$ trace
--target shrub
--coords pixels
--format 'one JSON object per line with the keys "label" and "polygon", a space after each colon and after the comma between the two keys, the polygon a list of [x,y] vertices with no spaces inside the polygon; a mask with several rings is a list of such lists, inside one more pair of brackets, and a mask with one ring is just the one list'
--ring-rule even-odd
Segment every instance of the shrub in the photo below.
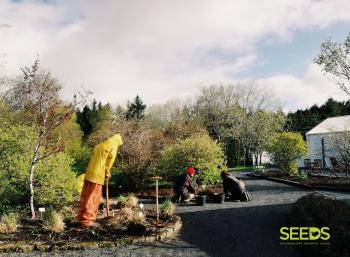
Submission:
{"label": "shrub", "polygon": [[175,211],[175,205],[168,199],[164,201],[160,208],[161,214],[162,217],[164,218],[168,218],[174,215]]}
{"label": "shrub", "polygon": [[281,169],[284,174],[296,175],[298,171],[297,163],[297,159],[301,158],[307,154],[308,150],[307,146],[300,133],[288,132],[283,132],[275,135],[272,139],[268,146],[268,150],[272,155],[274,163]]}
{"label": "shrub", "polygon": [[349,256],[350,250],[350,246],[348,240],[350,237],[350,205],[345,202],[336,200],[317,193],[311,193],[299,199],[294,205],[288,217],[288,225],[294,227],[318,227],[316,228],[326,227],[330,227],[330,236],[329,245],[309,245],[297,246],[297,249],[303,252],[303,256],[315,256],[326,257],[345,256]]}
{"label": "shrub", "polygon": [[56,233],[60,233],[64,231],[65,226],[62,216],[58,213],[51,207],[49,207],[44,214],[43,219],[43,228],[48,231],[50,231]]}
{"label": "shrub", "polygon": [[305,171],[301,171],[298,175],[298,179],[302,181],[306,181],[308,178],[308,176],[306,172]]}
{"label": "shrub", "polygon": [[13,233],[17,231],[19,215],[15,213],[11,212],[7,214],[3,214],[0,220],[0,233]]}
{"label": "shrub", "polygon": [[76,199],[77,195],[76,184],[76,180],[75,173],[71,171],[70,164],[72,163],[72,159],[63,153],[59,153],[54,156],[51,156],[39,163],[37,167],[37,171],[35,175],[36,191],[35,190],[37,204],[43,206],[53,206],[60,207],[68,205],[72,203]]}
{"label": "shrub", "polygon": [[167,146],[161,153],[161,157],[158,166],[158,173],[167,181],[175,181],[177,176],[185,171],[191,165],[195,166],[201,173],[195,176],[195,180],[200,184],[214,184],[220,177],[220,171],[219,166],[223,166],[224,160],[224,154],[218,143],[205,134],[199,134],[187,139],[179,141],[180,142]]}
{"label": "shrub", "polygon": [[87,147],[81,147],[80,151],[74,156],[74,159],[72,165],[72,169],[77,175],[84,174],[85,174],[86,170],[90,160],[92,153],[92,149]]}
{"label": "shrub", "polygon": [[[27,126],[13,126],[0,133],[0,186],[1,190],[0,195],[0,201],[2,205],[2,209],[10,209],[27,206],[29,192],[27,183],[29,166],[33,153],[29,150],[34,141],[32,128]],[[75,175],[71,170],[72,159],[64,153],[59,153],[54,156],[50,156],[36,165],[36,171],[34,176],[35,190],[35,198],[36,204],[43,205],[63,206],[72,202],[76,196],[75,181]]]}
{"label": "shrub", "polygon": [[165,139],[161,130],[151,128],[148,124],[130,121],[125,123],[125,128],[123,128],[122,137],[124,143],[119,152],[119,158],[117,162],[118,168],[123,174],[124,177],[128,179],[124,181],[127,189],[132,190],[144,188],[146,179],[148,176],[150,169],[151,171],[159,158],[159,154],[165,144]]}

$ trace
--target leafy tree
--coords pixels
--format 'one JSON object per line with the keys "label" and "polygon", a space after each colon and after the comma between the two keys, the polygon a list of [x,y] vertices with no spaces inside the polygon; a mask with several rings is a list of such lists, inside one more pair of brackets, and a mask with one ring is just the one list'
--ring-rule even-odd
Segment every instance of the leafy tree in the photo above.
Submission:
{"label": "leafy tree", "polygon": [[24,113],[25,122],[34,129],[35,139],[35,143],[31,150],[32,155],[28,169],[29,201],[32,217],[35,218],[34,199],[34,175],[37,164],[50,156],[63,151],[63,146],[57,135],[58,128],[62,126],[66,121],[70,119],[75,112],[76,107],[80,104],[84,102],[88,94],[84,95],[79,94],[79,99],[75,94],[73,102],[66,104],[60,99],[59,94],[61,86],[56,79],[52,77],[50,73],[43,73],[39,71],[39,62],[37,59],[31,67],[26,67],[22,69],[23,77],[19,79],[13,88],[9,91],[10,99],[13,108],[20,110]]}
{"label": "leafy tree", "polygon": [[[12,125],[7,130],[0,134],[0,199],[2,210],[22,207],[27,201],[28,195],[30,192],[28,186],[28,170],[31,163],[32,153],[30,150],[35,143],[35,132],[33,128],[25,125]],[[70,166],[72,159],[64,153],[61,153],[47,158],[38,163],[34,177],[36,188],[35,195],[36,193],[35,204],[43,206],[51,205],[57,207],[72,203],[77,193],[75,186],[75,175],[71,170]]]}
{"label": "leafy tree", "polygon": [[145,112],[146,106],[143,102],[139,95],[137,95],[133,101],[134,102],[128,103],[127,109],[125,114],[125,118],[128,120],[134,119],[139,120],[143,119],[145,115]]}
{"label": "leafy tree", "polygon": [[286,174],[293,175],[297,174],[298,170],[297,165],[297,159],[301,158],[308,153],[308,149],[306,144],[302,137],[302,135],[298,133],[288,132],[283,132],[275,135],[272,139],[268,146],[268,150],[272,155],[274,163],[280,168],[282,172]]}
{"label": "leafy tree", "polygon": [[335,42],[333,42],[330,38],[321,44],[321,52],[317,58],[315,59],[315,63],[321,66],[322,71],[326,74],[330,76],[330,79],[334,81],[346,94],[350,96],[350,33],[342,44]]}
{"label": "leafy tree", "polygon": [[205,134],[199,134],[167,146],[165,148],[161,153],[161,157],[158,164],[159,175],[160,175],[167,181],[174,182],[177,176],[185,171],[189,166],[193,165],[202,172],[201,174],[196,176],[196,181],[202,184],[215,184],[220,177],[221,170],[218,168],[224,164],[224,154],[219,144],[215,141]]}
{"label": "leafy tree", "polygon": [[64,123],[58,130],[58,135],[64,147],[64,152],[68,154],[71,158],[75,158],[80,154],[82,147],[82,143],[83,133],[79,125],[76,121],[76,114],[73,114],[71,118]]}
{"label": "leafy tree", "polygon": [[261,165],[261,157],[263,152],[267,150],[268,144],[273,136],[277,133],[282,132],[286,119],[285,115],[281,112],[275,113],[262,110],[255,113],[249,117],[250,120],[249,125],[251,128],[251,133],[250,137],[253,142],[252,150],[255,156],[255,161],[256,161],[255,165]]}

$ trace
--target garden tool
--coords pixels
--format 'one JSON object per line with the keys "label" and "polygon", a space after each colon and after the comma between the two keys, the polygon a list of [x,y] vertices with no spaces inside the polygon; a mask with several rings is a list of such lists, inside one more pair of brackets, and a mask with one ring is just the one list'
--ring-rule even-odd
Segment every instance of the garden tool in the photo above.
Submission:
{"label": "garden tool", "polygon": [[106,181],[106,212],[107,218],[110,217],[110,211],[109,196],[109,179],[104,180]]}
{"label": "garden tool", "polygon": [[155,226],[158,227],[163,227],[163,226],[159,221],[159,206],[158,195],[159,197],[158,188],[158,180],[162,179],[162,177],[157,176],[149,178],[152,180],[155,180],[156,182],[156,214],[157,212]]}

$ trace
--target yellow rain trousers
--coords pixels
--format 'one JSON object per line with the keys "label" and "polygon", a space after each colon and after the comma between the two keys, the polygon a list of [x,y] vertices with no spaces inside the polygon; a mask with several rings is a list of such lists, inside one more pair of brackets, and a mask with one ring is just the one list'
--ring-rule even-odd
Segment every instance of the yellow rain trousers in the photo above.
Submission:
{"label": "yellow rain trousers", "polygon": [[103,142],[95,146],[85,175],[83,188],[81,194],[79,208],[76,215],[77,220],[82,226],[87,227],[91,226],[96,219],[102,193],[102,186],[105,180],[105,176],[110,176],[110,171],[115,160],[117,153],[118,149],[123,143],[120,134],[116,134],[104,142]]}

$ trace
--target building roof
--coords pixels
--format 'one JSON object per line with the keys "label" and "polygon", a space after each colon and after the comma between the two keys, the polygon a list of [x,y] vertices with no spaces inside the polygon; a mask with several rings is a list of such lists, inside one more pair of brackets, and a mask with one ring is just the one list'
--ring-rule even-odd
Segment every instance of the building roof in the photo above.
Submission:
{"label": "building roof", "polygon": [[345,115],[347,116],[341,116],[328,118],[322,122],[306,133],[306,135],[319,134],[329,133],[333,132],[350,131],[350,115]]}

